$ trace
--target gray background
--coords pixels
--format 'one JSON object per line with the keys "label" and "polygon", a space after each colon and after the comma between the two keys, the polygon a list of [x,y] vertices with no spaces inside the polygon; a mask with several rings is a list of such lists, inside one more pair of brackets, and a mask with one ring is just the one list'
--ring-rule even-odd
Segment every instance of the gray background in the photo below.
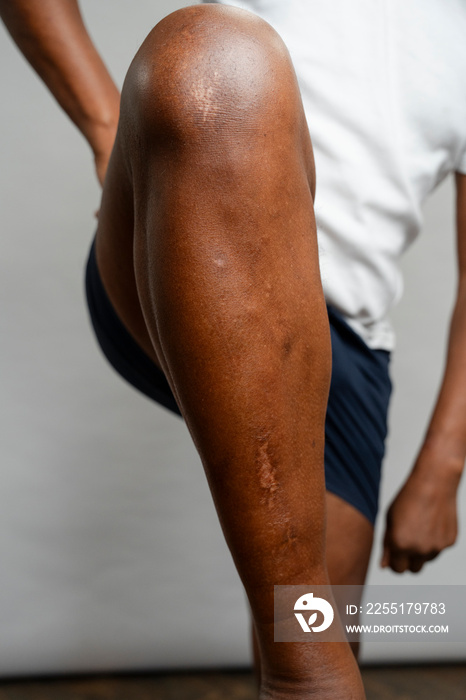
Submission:
{"label": "gray background", "polygon": [[[0,674],[237,665],[250,662],[245,597],[221,534],[202,469],[183,423],[126,386],[110,369],[97,349],[89,327],[83,292],[83,269],[94,226],[99,197],[90,151],[81,136],[60,111],[2,29],[0,33],[0,74],[2,89],[0,120],[1,331],[0,514]],[[453,189],[449,178],[425,206],[425,233],[406,258],[407,293],[394,314],[399,345],[393,363],[394,394],[382,500],[384,508],[410,467],[434,399],[444,359],[445,335],[455,287]],[[85,1],[81,5],[91,32],[119,85],[136,48],[159,18],[185,3],[150,0]],[[382,521],[380,517],[370,583],[466,583],[466,543],[462,533],[457,544],[419,575],[398,576],[378,570]],[[366,661],[466,658],[465,645],[373,644],[363,650]],[[465,513],[465,487],[460,492],[460,511]]]}

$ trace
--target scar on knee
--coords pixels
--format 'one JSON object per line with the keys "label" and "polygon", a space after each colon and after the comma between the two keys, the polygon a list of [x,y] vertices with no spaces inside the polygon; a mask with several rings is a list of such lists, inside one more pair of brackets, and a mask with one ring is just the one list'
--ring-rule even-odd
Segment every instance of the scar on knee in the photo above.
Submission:
{"label": "scar on knee", "polygon": [[[202,115],[203,122],[205,122],[216,115],[219,110],[218,102],[215,98],[216,88],[213,84],[208,84],[202,77],[198,81],[192,84],[192,93],[197,106]],[[215,71],[214,77],[217,79],[218,75]]]}

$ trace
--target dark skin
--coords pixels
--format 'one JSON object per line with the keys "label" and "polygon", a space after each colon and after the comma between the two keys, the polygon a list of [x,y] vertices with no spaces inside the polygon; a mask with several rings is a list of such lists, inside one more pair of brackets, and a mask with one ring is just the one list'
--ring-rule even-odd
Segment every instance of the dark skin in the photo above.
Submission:
{"label": "dark skin", "polygon": [[[219,26],[214,25],[205,37],[191,15],[190,41],[178,45],[180,24],[163,24],[171,49],[162,56],[153,32],[143,46],[125,84],[122,119],[104,191],[97,243],[98,264],[110,298],[129,331],[169,378],[204,463],[224,531],[248,593],[266,661],[262,692],[283,698],[293,690],[311,697],[338,697],[338,687],[319,689],[310,671],[322,662],[291,646],[287,658],[277,662],[268,630],[270,606],[261,586],[268,575],[299,583],[331,579],[332,584],[364,583],[373,540],[373,527],[361,513],[332,493],[324,494],[322,478],[323,406],[328,385],[328,331],[324,319],[316,254],[313,209],[315,178],[312,148],[296,93],[289,92],[290,74],[277,43],[270,52],[271,35],[254,23],[242,33],[265,47],[274,67],[273,97],[288,116],[281,133],[274,131],[278,116],[264,108],[270,100],[256,101],[250,132],[274,134],[275,143],[268,154],[268,140],[251,139],[235,125],[236,98],[220,104],[188,59],[194,57],[198,66],[200,39],[215,64],[224,60],[218,53]],[[466,259],[466,177],[457,175],[460,281],[451,330],[446,371],[436,407],[413,471],[388,512],[382,564],[396,571],[416,571],[456,539],[456,494],[466,452],[465,402],[466,390]],[[119,93],[87,34],[75,0],[0,1],[0,13],[17,43],[90,144],[101,184],[104,180],[118,121]],[[222,414],[222,397],[213,392],[200,412],[192,370],[205,387],[204,356],[218,357],[209,370],[210,380],[237,406],[248,406],[248,425],[232,428]],[[258,467],[243,508],[257,514],[248,521],[252,532],[237,527],[217,464],[227,465],[229,488],[244,481],[247,464]],[[283,244],[291,219],[295,224],[294,259],[305,261],[306,272],[291,277]],[[344,650],[334,654],[334,679],[353,679],[354,697],[363,691]],[[180,55],[185,58],[198,87],[194,97],[179,80],[174,111],[172,88]],[[269,225],[275,203],[283,194],[283,167],[292,183],[287,223],[273,214],[274,228]],[[297,398],[294,408],[316,445],[302,444],[291,423],[298,419],[288,402],[291,394]],[[218,320],[215,334],[199,335],[199,312],[204,307]],[[256,221],[257,201],[231,212],[232,190],[243,203],[259,187],[263,211]],[[279,393],[267,402],[271,379],[284,370],[284,347],[290,372]],[[308,510],[297,498],[304,493],[295,456],[301,453],[309,491]],[[262,384],[229,382],[232,357],[238,374],[260,376]],[[254,74],[258,93],[272,67],[254,57],[245,68],[265,66],[262,76]],[[234,85],[227,80],[221,91],[246,98],[251,82]],[[314,396],[303,396],[294,387],[308,373]],[[268,255],[262,267],[254,254],[259,239],[267,242]],[[280,523],[272,541],[260,533],[269,532],[271,512]],[[280,505],[263,497],[280,482]],[[237,43],[239,29],[234,18],[225,37]],[[269,344],[271,334],[270,355],[243,352]],[[286,159],[273,166],[277,145],[286,152]],[[242,233],[241,246],[225,234],[226,229]],[[257,551],[266,554],[257,580]],[[244,542],[252,536],[254,556],[244,550]],[[286,554],[278,569],[276,557],[284,543]],[[199,185],[207,171],[215,174],[204,188]],[[226,110],[231,114],[224,122],[211,116]],[[148,70],[156,62],[161,68],[147,81]],[[131,136],[135,123],[142,140],[136,144]],[[280,686],[276,672],[282,663],[286,669]],[[278,422],[269,423],[276,414],[277,401],[282,408]],[[281,297],[274,286],[275,279],[283,279]],[[255,415],[265,418],[250,432]],[[172,17],[183,23],[189,18],[176,12]],[[167,264],[163,270],[157,268],[162,253]],[[263,171],[265,152],[272,166]],[[174,138],[173,123],[184,129]],[[232,461],[224,452],[245,456]],[[296,522],[286,520],[291,511],[297,513]],[[227,436],[227,442],[216,443],[216,435]],[[245,189],[231,190],[237,179]],[[256,511],[262,500],[269,510]],[[305,315],[292,315],[302,305]],[[284,311],[276,327],[277,309]],[[212,242],[219,254],[212,259]],[[247,239],[249,254],[241,252]],[[184,320],[172,327],[172,318]],[[192,8],[191,13],[212,11]],[[201,233],[210,236],[203,245]]]}
{"label": "dark skin", "polygon": [[132,63],[123,88],[119,129],[106,180],[99,219],[97,257],[104,284],[126,327],[166,373],[202,459],[225,537],[246,590],[258,636],[262,669],[260,698],[317,697],[365,697],[358,670],[348,645],[278,645],[273,643],[273,584],[328,581],[325,562],[325,491],[323,475],[323,433],[330,368],[329,334],[319,275],[313,208],[315,177],[312,148],[295,79],[286,50],[269,26],[248,14],[216,6],[201,6],[172,14],[153,30]]}

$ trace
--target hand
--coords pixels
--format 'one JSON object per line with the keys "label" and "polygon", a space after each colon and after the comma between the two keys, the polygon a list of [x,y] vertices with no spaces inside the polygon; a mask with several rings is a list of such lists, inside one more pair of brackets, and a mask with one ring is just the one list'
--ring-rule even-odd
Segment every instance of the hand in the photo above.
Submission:
{"label": "hand", "polygon": [[392,503],[387,512],[383,554],[381,562],[382,568],[389,567],[398,574],[406,571],[419,572],[425,563],[433,559],[445,548],[453,545],[457,536],[457,513],[456,500],[457,482],[445,474],[435,477],[421,469],[414,469]]}

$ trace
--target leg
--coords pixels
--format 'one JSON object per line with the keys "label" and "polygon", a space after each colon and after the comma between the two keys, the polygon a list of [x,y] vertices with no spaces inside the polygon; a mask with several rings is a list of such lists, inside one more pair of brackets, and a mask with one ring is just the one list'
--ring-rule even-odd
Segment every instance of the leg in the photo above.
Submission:
{"label": "leg", "polygon": [[262,698],[362,698],[364,694],[355,661],[347,644],[273,644],[273,584],[327,583],[324,555],[325,490],[323,469],[324,423],[330,368],[329,330],[319,275],[312,192],[314,186],[308,175],[312,150],[294,73],[282,41],[266,23],[245,12],[215,5],[203,5],[175,12],[154,28],[132,64],[123,90],[121,132],[135,196],[135,274],[143,313],[158,360],[168,378],[201,457],[225,536],[248,596],[257,629],[263,669]]}
{"label": "leg", "polygon": [[[326,539],[326,559],[329,578],[332,585],[364,585],[372,549],[374,528],[370,521],[358,510],[342,499],[327,490],[326,496],[327,514]],[[256,675],[260,685],[260,656],[256,632],[252,621],[251,628],[252,649]],[[351,642],[351,648],[357,660],[359,652],[359,642]]]}
{"label": "leg", "polygon": [[[329,576],[332,585],[364,585],[371,554],[373,539],[373,527],[370,521],[356,508],[331,492],[327,492],[327,518],[326,557]],[[359,650],[359,642],[352,642],[351,647],[356,658],[358,658]]]}

